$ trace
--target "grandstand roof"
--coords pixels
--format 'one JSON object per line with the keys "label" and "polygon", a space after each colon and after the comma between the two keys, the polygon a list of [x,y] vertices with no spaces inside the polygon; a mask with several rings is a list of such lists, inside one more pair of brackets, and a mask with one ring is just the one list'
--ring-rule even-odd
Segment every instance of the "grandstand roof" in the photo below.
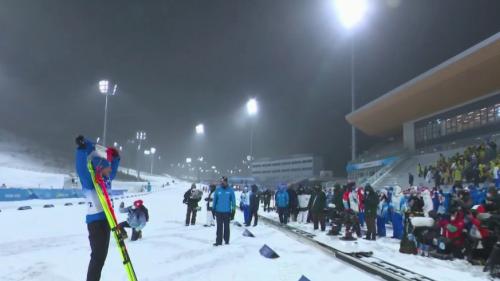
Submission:
{"label": "grandstand roof", "polygon": [[454,106],[460,105],[472,100],[477,99],[500,90],[500,32],[420,75],[356,110],[346,116],[347,121],[368,135],[381,136],[387,136],[400,132],[403,123],[421,118]]}

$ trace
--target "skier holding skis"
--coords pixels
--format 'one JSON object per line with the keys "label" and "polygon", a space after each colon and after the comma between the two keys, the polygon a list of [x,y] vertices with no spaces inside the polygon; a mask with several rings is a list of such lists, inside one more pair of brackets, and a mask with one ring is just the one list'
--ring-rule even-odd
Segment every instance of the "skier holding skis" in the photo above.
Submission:
{"label": "skier holding skis", "polygon": [[214,220],[215,218],[215,213],[213,209],[213,193],[215,192],[216,188],[215,184],[211,184],[209,187],[209,193],[207,197],[205,198],[207,210],[207,221],[205,225],[207,227],[215,226]]}
{"label": "skier holding skis", "polygon": [[217,246],[223,245],[222,244],[223,237],[226,244],[229,244],[230,234],[230,229],[229,227],[231,215],[236,206],[235,194],[233,188],[228,185],[228,181],[227,177],[222,177],[221,181],[220,186],[218,186],[214,193],[213,208],[215,212],[217,225],[216,242],[212,245]]}
{"label": "skier holding skis", "polygon": [[149,215],[148,210],[143,204],[143,200],[136,200],[133,204],[133,206],[127,207],[124,206],[124,202],[121,202],[119,211],[122,213],[127,213],[128,217],[126,221],[120,223],[118,226],[123,231],[119,231],[121,232],[123,240],[127,238],[127,232],[123,229],[127,227],[132,229],[132,234],[131,241],[135,241],[142,238],[142,230],[145,226],[149,219]]}
{"label": "skier holding skis", "polygon": [[88,211],[86,217],[87,228],[89,233],[89,239],[91,250],[91,258],[88,266],[87,281],[99,281],[101,276],[101,272],[106,259],[110,240],[110,229],[104,212],[95,189],[92,174],[95,174],[95,178],[104,183],[106,189],[111,190],[111,181],[115,178],[120,159],[118,151],[113,148],[107,148],[106,152],[107,156],[106,159],[99,156],[95,152],[95,143],[94,143],[80,135],[75,140],[77,146],[75,163],[77,172],[88,204]]}
{"label": "skier holding skis", "polygon": [[201,190],[197,190],[196,188],[196,184],[193,183],[188,191],[184,194],[184,198],[183,203],[187,205],[187,210],[186,214],[185,225],[188,226],[191,222],[191,225],[195,225],[196,221],[196,216],[198,209],[198,202],[201,200],[202,194]]}

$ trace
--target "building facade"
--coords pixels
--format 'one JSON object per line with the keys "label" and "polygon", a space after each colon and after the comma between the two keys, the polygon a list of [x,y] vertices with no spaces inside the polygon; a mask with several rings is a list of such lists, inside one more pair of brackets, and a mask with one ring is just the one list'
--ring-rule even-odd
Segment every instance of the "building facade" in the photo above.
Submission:
{"label": "building facade", "polygon": [[271,158],[257,160],[253,162],[252,167],[251,165],[252,177],[258,182],[256,183],[273,185],[284,182],[285,183],[289,183],[311,178],[319,175],[321,170],[323,170],[323,161],[321,157],[312,155],[293,155],[291,156],[271,159]]}

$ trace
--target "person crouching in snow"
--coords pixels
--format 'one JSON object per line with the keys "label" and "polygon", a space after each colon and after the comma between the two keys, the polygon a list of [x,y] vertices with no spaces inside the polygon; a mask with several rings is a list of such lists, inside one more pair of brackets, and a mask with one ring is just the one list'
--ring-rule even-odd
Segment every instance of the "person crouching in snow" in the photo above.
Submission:
{"label": "person crouching in snow", "polygon": [[120,159],[118,151],[113,148],[107,148],[105,157],[96,152],[96,144],[82,136],[78,136],[75,140],[77,146],[75,163],[76,168],[88,206],[88,211],[86,216],[86,220],[91,250],[91,258],[88,266],[87,277],[86,281],[99,281],[101,276],[101,272],[107,256],[110,238],[110,228],[98,196],[96,190],[97,184],[104,190],[111,190],[111,181],[115,178]]}
{"label": "person crouching in snow", "polygon": [[149,219],[149,215],[148,210],[143,204],[143,200],[136,200],[133,205],[125,208],[124,203],[125,202],[121,202],[119,210],[122,213],[128,213],[128,217],[126,221],[120,223],[118,226],[121,230],[120,232],[122,235],[122,239],[127,239],[127,233],[124,228],[132,228],[132,232],[131,241],[135,241],[142,238],[142,230],[145,226]]}

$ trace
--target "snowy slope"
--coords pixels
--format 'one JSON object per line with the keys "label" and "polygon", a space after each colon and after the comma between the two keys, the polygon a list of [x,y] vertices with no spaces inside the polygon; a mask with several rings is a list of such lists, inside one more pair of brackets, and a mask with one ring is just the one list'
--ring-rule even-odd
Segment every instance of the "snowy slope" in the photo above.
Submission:
{"label": "snowy slope", "polygon": [[70,169],[61,169],[65,164],[53,155],[46,153],[44,149],[38,147],[37,145],[26,140],[21,139],[0,129],[0,185],[4,184],[8,187],[13,187],[34,188],[39,187],[52,188],[59,188],[63,187],[65,177],[68,177],[68,173]]}
{"label": "snowy slope", "polygon": [[6,167],[0,167],[0,184],[4,184],[8,187],[13,188],[56,188],[62,188],[64,184],[65,177],[69,175],[52,173],[32,171],[28,170]]}
{"label": "snowy slope", "polygon": [[[243,228],[232,226],[231,245],[213,248],[215,229],[203,227],[207,213],[204,210],[198,214],[198,225],[190,227],[184,227],[185,205],[181,204],[183,194],[188,187],[188,183],[179,183],[163,191],[142,197],[150,211],[151,221],[144,231],[143,240],[127,243],[139,280],[143,281],[188,280],[274,280],[298,280],[302,274],[315,281],[322,280],[379,280],[374,277],[351,267],[306,245],[300,243],[277,230],[261,225],[250,229],[257,238],[248,238],[241,235]],[[77,205],[69,207],[57,206],[51,209],[36,208],[32,210],[24,211],[8,210],[0,213],[3,229],[0,233],[0,280],[5,281],[23,280],[52,281],[84,280],[89,254],[86,227],[84,223],[85,206]],[[127,280],[115,247],[112,243],[102,277],[103,281]],[[263,244],[267,244],[278,252],[281,257],[275,260],[266,259],[259,255],[258,250]]]}

